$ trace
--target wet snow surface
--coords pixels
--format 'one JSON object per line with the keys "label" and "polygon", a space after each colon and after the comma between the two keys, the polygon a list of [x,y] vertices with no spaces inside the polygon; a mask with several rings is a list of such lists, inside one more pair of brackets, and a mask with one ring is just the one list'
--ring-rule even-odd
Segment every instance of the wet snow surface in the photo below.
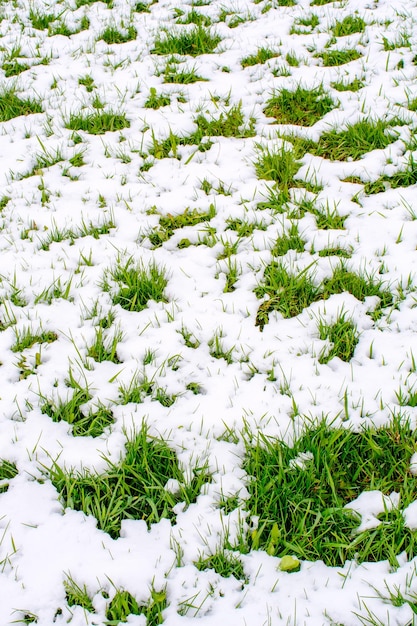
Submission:
{"label": "wet snow surface", "polygon": [[[1,3],[2,87],[14,86],[19,97],[39,100],[42,112],[15,117],[0,124],[1,194],[9,199],[0,213],[1,280],[0,285],[0,459],[15,464],[18,471],[0,495],[0,623],[105,624],[107,606],[117,590],[128,590],[140,605],[149,602],[152,590],[166,589],[165,624],[243,625],[412,624],[411,606],[387,601],[387,588],[417,593],[416,564],[400,554],[398,569],[385,562],[326,567],[322,562],[302,562],[299,572],[279,571],[280,559],[259,549],[240,556],[246,580],[196,569],[195,562],[254,525],[245,507],[248,479],[242,467],[244,452],[242,429],[292,440],[306,420],[324,416],[357,429],[364,424],[384,425],[416,383],[414,357],[417,353],[415,279],[417,230],[416,185],[365,195],[363,184],[404,169],[409,156],[406,146],[417,127],[417,114],[407,107],[417,96],[417,4],[412,0],[348,1],[312,7],[304,0],[289,8],[239,0],[213,2],[195,9],[211,18],[221,41],[212,54],[179,58],[180,64],[208,80],[187,84],[163,83],[168,57],[151,52],[163,29],[190,29],[175,24],[179,7],[186,15],[192,5],[160,0],[146,12],[135,11],[134,3],[117,0],[111,8],[99,2],[77,8],[69,2],[44,4],[21,0]],[[280,143],[276,134],[294,131],[317,142],[322,132],[370,117],[405,121],[387,148],[372,151],[359,160],[333,161],[307,153],[301,160],[298,188],[291,191],[293,202],[305,197],[346,217],[343,229],[320,229],[308,211],[297,221],[305,252],[288,251],[282,261],[294,273],[312,264],[316,285],[330,275],[341,259],[317,254],[322,249],[339,246],[351,251],[348,269],[376,274],[392,292],[396,306],[386,307],[375,321],[367,314],[376,307],[375,296],[362,302],[346,292],[315,302],[291,319],[272,310],[262,332],[255,319],[261,302],[254,292],[269,264],[276,239],[291,228],[288,212],[279,213],[263,205],[272,183],[256,177],[257,143],[272,149]],[[187,476],[206,462],[213,477],[190,506],[176,505],[176,517],[147,526],[144,520],[124,520],[118,539],[98,529],[96,518],[64,506],[47,473],[54,462],[68,469],[101,471],[124,455],[126,438],[146,421],[150,435],[167,441]],[[300,85],[310,89],[322,85],[336,106],[312,127],[279,126],[262,111],[273,89]],[[150,301],[142,311],[129,311],[111,301],[116,291],[110,272],[132,258],[132,264],[164,266],[167,278],[163,301]],[[149,156],[154,141],[194,133],[198,114],[216,118],[239,102],[247,125],[255,118],[253,137],[213,137],[209,150],[183,144],[165,158]],[[111,409],[114,420],[99,436],[74,436],[68,421],[55,421],[40,409],[48,402],[65,401],[75,393],[70,380],[89,390],[85,414],[101,405]],[[318,319],[331,323],[342,310],[356,325],[360,338],[351,362],[318,360],[329,341],[319,338]],[[357,49],[361,56],[347,64],[326,67],[316,55],[327,49],[333,24],[356,11],[366,22],[365,31],[333,40],[332,49]],[[71,113],[103,111],[126,115],[129,127],[96,135],[66,128]],[[161,216],[208,210],[214,204],[212,218],[177,230],[157,247],[151,241]],[[398,498],[370,490],[349,505],[362,516],[362,528],[371,528],[384,508],[398,506]],[[120,333],[115,362],[88,357],[100,321],[113,311],[114,317],[104,338]],[[149,379],[171,399],[163,402],[150,393],[141,402],[122,404],[119,391],[136,377]],[[55,15],[72,30],[79,30],[82,18],[89,17],[89,27],[68,37],[32,27],[30,11]],[[89,593],[95,612],[67,603],[64,582],[69,577]],[[98,38],[108,25],[137,28],[136,39],[110,45]],[[56,339],[15,350],[16,339],[27,331],[56,333]],[[265,63],[242,68],[241,60],[264,46],[280,53]],[[152,89],[171,97],[170,104],[154,110],[144,106]],[[256,225],[254,232],[240,236],[227,226],[236,218]],[[17,61],[30,67],[8,77],[3,66],[14,50]],[[292,34],[293,23],[314,13],[319,25]],[[336,91],[330,84],[358,79],[365,85],[358,91]],[[234,290],[224,291],[231,261],[238,270]],[[241,505],[227,513],[219,502],[236,494]],[[417,528],[416,506],[406,511],[407,525]],[[215,335],[228,359],[212,356]],[[236,244],[231,259],[221,258],[226,243]],[[145,625],[145,616],[130,615],[127,623]],[[94,80],[90,90],[78,80],[87,76]],[[403,407],[414,425],[416,408]],[[288,52],[299,59],[298,67],[288,64]],[[312,191],[303,180],[322,187]],[[223,8],[231,15],[218,21]]]}

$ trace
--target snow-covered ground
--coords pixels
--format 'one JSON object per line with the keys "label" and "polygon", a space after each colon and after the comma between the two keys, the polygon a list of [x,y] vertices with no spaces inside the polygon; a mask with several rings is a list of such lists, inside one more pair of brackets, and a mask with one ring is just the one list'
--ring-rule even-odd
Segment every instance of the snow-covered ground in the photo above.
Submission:
{"label": "snow-covered ground", "polygon": [[[42,112],[15,117],[0,124],[0,194],[5,198],[0,217],[0,460],[14,463],[18,471],[0,495],[0,624],[105,624],[107,606],[117,590],[127,590],[141,605],[149,602],[151,591],[165,589],[164,625],[195,623],[236,626],[354,624],[408,625],[414,623],[411,604],[389,601],[388,589],[417,594],[416,561],[399,554],[399,568],[392,569],[387,561],[328,567],[321,562],[302,562],[298,572],[281,571],[280,558],[256,549],[240,556],[246,580],[220,576],[214,569],[199,571],[194,564],[255,523],[246,509],[248,479],[242,467],[244,452],[241,430],[281,437],[290,443],[306,419],[328,418],[358,429],[362,424],[384,425],[416,384],[417,324],[414,284],[417,264],[417,194],[415,185],[365,195],[363,183],[404,169],[417,118],[407,105],[417,98],[417,3],[413,0],[349,0],[310,7],[308,0],[286,7],[240,0],[216,0],[194,9],[210,17],[221,41],[212,53],[182,59],[182,65],[208,80],[185,84],[163,82],[167,57],[151,52],[163,29],[190,29],[175,23],[182,9],[185,17],[192,4],[160,0],[141,13],[132,1],[116,0],[111,8],[100,2],[76,8],[74,3],[18,0],[0,3],[0,82],[3,89],[13,87],[19,97],[39,100]],[[292,226],[288,215],[263,206],[272,182],[258,179],[254,165],[261,145],[273,150],[278,136],[298,128],[279,126],[262,111],[273,90],[301,86],[312,89],[322,85],[336,106],[302,134],[315,141],[329,128],[343,128],[365,118],[401,120],[396,137],[386,148],[372,151],[359,160],[333,161],[306,153],[296,178],[322,186],[316,196],[301,185],[291,191],[293,202],[305,197],[346,217],[343,229],[319,229],[311,212],[299,217],[298,230],[305,242],[305,252],[288,251],[282,261],[294,273],[312,264],[316,285],[329,276],[341,260],[336,256],[318,256],[320,250],[337,246],[352,252],[346,267],[379,276],[398,302],[374,321],[367,313],[377,304],[374,296],[361,301],[346,292],[315,302],[291,319],[271,310],[263,331],[256,322],[261,300],[255,295],[276,240]],[[47,473],[54,462],[64,469],[103,471],[123,455],[127,437],[145,421],[151,435],[167,441],[186,474],[207,462],[212,478],[189,508],[177,504],[175,521],[164,519],[148,528],[144,520],[124,520],[118,539],[98,529],[96,518],[64,506]],[[255,118],[253,137],[213,137],[209,150],[183,144],[166,158],[149,157],[153,144],[171,135],[190,136],[199,114],[215,118],[239,103],[247,124]],[[167,278],[163,301],[150,301],[141,312],[129,311],[111,301],[116,289],[110,272],[129,262],[164,266]],[[67,421],[53,421],[41,407],[71,398],[77,382],[91,394],[87,407],[110,407],[115,421],[98,437],[74,436]],[[352,360],[318,361],[329,341],[319,338],[318,321],[332,323],[343,310],[356,326],[360,337]],[[317,54],[326,50],[334,23],[356,13],[366,21],[365,31],[330,41],[331,49],[358,49],[361,57],[341,66],[324,66]],[[125,115],[130,125],[110,133],[95,134],[66,128],[71,114],[104,110]],[[149,240],[161,217],[208,209],[213,205],[211,220],[177,229],[157,248]],[[112,311],[114,316],[104,338],[120,333],[115,362],[88,357],[100,321]],[[141,403],[120,403],[120,389],[145,376],[170,399],[162,403],[148,393]],[[32,26],[35,13],[54,15],[71,30],[85,29],[68,37]],[[95,612],[68,603],[64,581],[71,580],[88,591]],[[136,38],[121,44],[108,44],[99,37],[108,25],[125,32],[129,25],[136,27]],[[262,64],[242,67],[242,60],[264,46],[280,53]],[[35,335],[48,331],[52,340],[16,350],[15,343],[28,329]],[[151,93],[170,95],[170,103],[157,109],[144,107]],[[228,227],[233,219],[255,224],[254,232],[240,236]],[[374,515],[375,493],[361,499],[361,516]],[[292,33],[293,25],[314,13],[320,22]],[[360,91],[337,91],[331,84],[363,81]],[[220,500],[238,495],[240,506],[226,513]],[[6,76],[4,72],[13,59],[29,68]],[[238,275],[233,289],[225,291],[231,262]],[[128,624],[146,624],[145,615],[129,616]],[[416,407],[406,406],[404,410],[414,426]],[[226,242],[235,247],[231,258],[222,258]],[[415,528],[417,516],[410,507],[406,521]],[[216,339],[228,360],[213,355]],[[287,63],[295,54],[300,64]]]}

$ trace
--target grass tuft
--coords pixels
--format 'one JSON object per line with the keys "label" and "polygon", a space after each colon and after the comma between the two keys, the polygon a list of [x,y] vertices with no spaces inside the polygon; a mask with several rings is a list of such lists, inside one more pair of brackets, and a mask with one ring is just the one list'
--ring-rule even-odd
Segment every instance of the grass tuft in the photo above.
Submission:
{"label": "grass tuft", "polygon": [[329,566],[343,566],[346,560],[365,561],[379,561],[387,559],[394,568],[398,566],[397,555],[404,551],[411,560],[417,553],[416,534],[406,527],[401,511],[382,512],[379,525],[373,529],[357,533],[360,517],[345,506],[366,490],[379,490],[388,497],[393,491],[399,493],[403,509],[417,497],[417,485],[409,470],[410,460],[415,448],[416,434],[399,418],[393,418],[392,423],[382,429],[364,428],[357,433],[343,427],[333,428],[323,422],[308,426],[292,447],[277,439],[259,435],[255,442],[247,441],[244,468],[252,479],[248,481],[249,499],[246,506],[250,515],[260,516],[258,526],[251,534],[249,539],[252,549],[262,549],[275,556],[293,555],[300,559],[312,561],[320,560]]}
{"label": "grass tuft", "polygon": [[334,108],[334,102],[324,91],[322,87],[310,90],[299,86],[293,91],[282,89],[272,95],[272,97],[268,100],[264,109],[265,114],[269,117],[274,117],[278,123],[310,126],[314,124],[330,111]]}
{"label": "grass tuft", "polygon": [[71,130],[77,131],[81,130],[94,135],[104,134],[106,132],[112,132],[124,129],[130,127],[130,123],[124,114],[118,114],[111,111],[96,111],[88,114],[78,113],[71,114],[69,118],[65,123],[65,127]]}
{"label": "grass tuft", "polygon": [[[145,520],[148,525],[158,522],[163,518],[174,520],[175,516],[172,509],[178,501],[189,504],[195,500],[203,484],[210,479],[206,467],[195,468],[193,478],[189,484],[184,483],[184,476],[178,465],[175,453],[164,441],[149,436],[146,424],[127,442],[124,457],[116,463],[107,460],[107,470],[101,474],[89,471],[68,473],[55,462],[50,471],[50,477],[65,507],[69,507],[95,517],[99,528],[114,538],[119,536],[122,519],[136,519]],[[178,480],[178,491],[173,493],[164,487],[169,479]]]}
{"label": "grass tuft", "polygon": [[212,34],[210,30],[198,24],[197,26],[190,29],[186,29],[173,31],[166,31],[164,35],[157,38],[154,43],[154,47],[150,53],[161,55],[168,54],[174,54],[195,56],[212,53],[222,39],[218,34]]}
{"label": "grass tuft", "polygon": [[31,98],[22,99],[16,95],[16,87],[10,87],[2,86],[0,89],[0,122],[4,122],[19,116],[27,115],[35,113],[41,113],[43,109],[41,103]]}
{"label": "grass tuft", "polygon": [[355,348],[359,340],[359,336],[356,327],[352,321],[347,319],[344,313],[341,313],[333,324],[328,324],[320,319],[318,327],[320,340],[328,340],[332,344],[330,348],[323,350],[319,357],[319,362],[322,364],[328,363],[335,355],[345,362],[349,362],[353,356]]}
{"label": "grass tuft", "polygon": [[147,267],[140,263],[134,265],[133,257],[130,257],[125,264],[118,262],[115,267],[105,273],[103,284],[104,291],[111,291],[114,282],[119,289],[112,297],[113,304],[118,304],[126,310],[139,312],[146,308],[147,304],[150,300],[157,302],[167,302],[164,291],[168,281],[165,274],[165,270],[159,268],[155,262],[150,263]]}

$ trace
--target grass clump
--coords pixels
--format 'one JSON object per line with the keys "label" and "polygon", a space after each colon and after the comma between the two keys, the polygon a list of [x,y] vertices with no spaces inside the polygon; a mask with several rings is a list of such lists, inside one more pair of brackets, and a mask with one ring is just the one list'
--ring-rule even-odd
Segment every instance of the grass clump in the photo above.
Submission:
{"label": "grass clump", "polygon": [[270,48],[260,47],[256,52],[256,53],[243,58],[241,61],[242,68],[253,66],[259,64],[263,64],[270,59],[278,57],[280,53]]}
{"label": "grass clump", "polygon": [[382,176],[373,182],[369,182],[365,184],[364,190],[367,195],[383,192],[388,188],[395,189],[399,187],[408,187],[417,183],[417,163],[414,159],[413,155],[411,154],[405,169],[396,173],[391,176]]}
{"label": "grass clump", "polygon": [[298,315],[307,307],[319,298],[320,290],[314,283],[311,277],[308,273],[309,266],[296,275],[289,273],[282,263],[274,261],[265,268],[263,280],[255,289],[255,294],[258,298],[262,298],[267,295],[269,299],[262,303],[258,310],[256,318],[256,324],[262,331],[264,326],[269,320],[269,314],[272,310],[276,310],[282,314],[284,318],[290,318]]}
{"label": "grass clump", "polygon": [[114,268],[106,272],[103,283],[103,288],[106,292],[111,290],[111,285],[115,283],[119,289],[112,297],[113,304],[118,304],[126,310],[139,312],[146,308],[147,304],[150,300],[157,302],[167,302],[164,291],[168,281],[167,280],[164,269],[160,269],[155,262],[150,263],[147,267],[140,263],[134,265],[133,260],[131,256],[124,265],[119,261]]}
{"label": "grass clump", "polygon": [[333,160],[344,160],[349,159],[356,160],[372,150],[381,149],[385,148],[396,139],[397,135],[392,126],[397,120],[390,121],[365,119],[347,127],[344,131],[333,130],[323,133],[318,144],[309,145],[309,150],[312,154]]}
{"label": "grass clump", "polygon": [[343,82],[343,81],[331,83],[332,88],[336,89],[336,90],[341,92],[348,91],[356,92],[363,88],[365,84],[363,81],[355,77],[350,83]]}
{"label": "grass clump", "polygon": [[331,278],[327,279],[323,283],[323,298],[326,299],[333,294],[348,292],[360,301],[364,301],[367,296],[377,296],[380,300],[380,307],[385,307],[391,305],[393,301],[393,297],[390,291],[382,289],[382,280],[375,281],[372,276],[366,274],[362,276],[348,270],[342,262],[335,270]]}
{"label": "grass clump", "polygon": [[115,113],[111,111],[106,112],[102,111],[95,111],[88,114],[76,113],[71,115],[65,124],[65,128],[75,131],[81,130],[94,135],[104,134],[106,132],[112,132],[124,129],[130,127],[130,123],[124,114]]}
{"label": "grass clump", "polygon": [[116,625],[122,622],[127,622],[129,615],[144,615],[146,618],[146,626],[157,626],[163,623],[162,611],[167,607],[166,590],[156,591],[152,588],[150,601],[145,605],[139,604],[133,596],[127,591],[118,589],[106,610],[106,619],[105,626],[111,626]]}
{"label": "grass clump", "polygon": [[355,348],[359,340],[359,336],[356,327],[352,321],[346,318],[345,314],[341,313],[333,324],[328,324],[320,319],[318,327],[320,340],[328,340],[331,344],[330,349],[323,350],[319,357],[319,363],[323,364],[327,363],[336,356],[345,362],[349,362],[353,356]]}
{"label": "grass clump", "polygon": [[222,39],[218,34],[212,34],[210,30],[200,25],[190,29],[186,29],[179,31],[166,31],[164,36],[157,38],[154,43],[154,47],[151,51],[151,53],[162,55],[167,54],[174,54],[195,56],[212,53]]}
{"label": "grass clump", "polygon": [[287,195],[289,188],[295,186],[294,177],[301,165],[297,159],[293,150],[289,150],[284,144],[276,149],[267,148],[257,144],[258,158],[254,164],[256,173],[259,179],[273,180],[277,185],[280,191]]}
{"label": "grass clump", "polygon": [[163,73],[164,81],[165,83],[182,84],[192,84],[196,82],[203,81],[209,80],[199,75],[198,74],[195,67],[186,67],[186,66],[182,69],[178,67],[177,62],[169,61],[166,66]]}
{"label": "grass clump", "polygon": [[152,87],[150,89],[149,96],[144,105],[145,108],[149,108],[155,110],[161,107],[170,105],[171,101],[170,96],[166,94],[157,94],[156,88]]}
{"label": "grass clump", "polygon": [[101,435],[108,426],[114,422],[112,411],[99,404],[94,412],[91,408],[88,412],[84,412],[83,406],[92,398],[87,388],[75,383],[76,388],[71,398],[67,400],[48,400],[41,406],[41,412],[49,417],[55,422],[65,421],[72,426],[72,432],[73,436],[86,436],[97,437]]}
{"label": "grass clump", "polygon": [[19,352],[25,349],[30,348],[34,345],[38,343],[40,344],[45,343],[51,343],[57,340],[58,337],[56,333],[51,331],[41,331],[38,333],[33,333],[30,328],[26,328],[20,333],[16,330],[16,340],[11,349],[14,352]]}
{"label": "grass clump", "polygon": [[392,566],[398,566],[397,555],[405,550],[409,559],[417,553],[416,534],[406,527],[401,511],[395,509],[391,513],[381,507],[380,526],[357,534],[360,519],[359,515],[344,507],[366,490],[379,490],[388,497],[393,491],[400,493],[400,503],[404,508],[417,497],[416,481],[409,473],[410,460],[415,448],[416,434],[399,418],[394,418],[391,424],[381,429],[363,428],[358,433],[342,427],[332,428],[323,421],[315,425],[308,426],[292,447],[277,439],[259,435],[255,442],[247,441],[244,469],[252,479],[248,482],[249,498],[247,505],[250,515],[259,516],[258,528],[251,533],[250,542],[253,549],[263,549],[275,556],[293,555],[298,558],[312,561],[321,560],[328,566],[343,566],[346,560],[369,561],[389,560]]}
{"label": "grass clump", "polygon": [[97,362],[109,361],[115,363],[121,363],[117,355],[117,348],[118,344],[123,337],[123,333],[120,331],[116,331],[112,338],[105,335],[103,328],[99,326],[96,330],[94,343],[88,348],[87,355],[92,358]]}
{"label": "grass clump", "polygon": [[357,33],[363,33],[366,27],[365,21],[360,17],[356,15],[350,15],[345,17],[342,21],[337,21],[332,29],[333,34],[335,37],[339,37],[351,35]]}
{"label": "grass clump", "polygon": [[0,463],[0,494],[6,492],[9,486],[9,481],[15,477],[18,473],[18,471],[15,464],[6,460],[2,460]]}
{"label": "grass clump", "polygon": [[324,66],[328,67],[335,66],[339,66],[350,62],[358,59],[362,56],[360,52],[355,49],[348,49],[346,50],[335,50],[325,51],[315,56],[322,59]]}
{"label": "grass clump", "polygon": [[212,569],[220,575],[226,578],[233,576],[238,580],[246,581],[247,580],[240,557],[229,550],[221,550],[208,557],[200,557],[194,564],[199,571],[203,571]]}
{"label": "grass clump", "polygon": [[292,223],[288,232],[279,237],[271,251],[274,256],[282,256],[286,254],[289,250],[294,250],[300,253],[304,251],[305,247],[305,241],[301,237],[298,230],[298,226],[296,223]]}
{"label": "grass clump", "polygon": [[95,613],[94,606],[90,597],[87,589],[85,585],[81,586],[77,584],[75,580],[70,576],[68,575],[64,581],[64,585],[66,600],[68,606],[80,606],[86,611],[93,613]]}
{"label": "grass clump", "polygon": [[314,124],[326,114],[334,108],[334,102],[324,91],[322,86],[312,90],[306,89],[298,85],[294,91],[282,89],[272,95],[272,97],[268,100],[264,109],[265,114],[269,117],[274,117],[278,123],[303,125],[304,126],[310,126]]}
{"label": "grass clump", "polygon": [[[50,477],[65,507],[69,507],[95,517],[99,528],[114,538],[119,536],[122,519],[145,520],[148,525],[156,523],[164,518],[175,519],[175,515],[172,510],[176,503],[181,502],[192,503],[198,495],[203,484],[209,480],[206,466],[195,469],[193,478],[189,484],[185,484],[184,476],[178,465],[176,455],[164,441],[149,436],[146,424],[127,441],[124,457],[115,463],[108,460],[107,470],[101,474],[90,471],[68,473],[55,462],[50,471]],[[175,494],[164,487],[170,478],[179,481],[178,490]]]}
{"label": "grass clump", "polygon": [[4,86],[0,88],[0,122],[4,122],[17,117],[42,112],[42,107],[41,103],[31,98],[21,99],[16,94],[16,88]]}
{"label": "grass clump", "polygon": [[199,139],[205,136],[211,137],[216,136],[243,138],[251,137],[256,134],[254,126],[255,121],[252,117],[249,122],[249,125],[245,126],[245,120],[240,103],[223,112],[222,112],[218,118],[213,117],[208,120],[204,115],[200,114],[195,120],[198,129],[196,134]]}
{"label": "grass clump", "polygon": [[154,247],[159,247],[173,235],[175,230],[189,226],[193,226],[205,222],[209,222],[216,214],[215,206],[211,203],[207,211],[200,212],[196,209],[191,210],[187,208],[183,213],[175,215],[168,214],[160,217],[159,228],[154,230],[148,237]]}
{"label": "grass clump", "polygon": [[130,41],[134,41],[137,36],[137,31],[135,27],[131,25],[123,32],[119,30],[114,26],[109,25],[99,36],[98,39],[104,41],[109,45],[126,43]]}

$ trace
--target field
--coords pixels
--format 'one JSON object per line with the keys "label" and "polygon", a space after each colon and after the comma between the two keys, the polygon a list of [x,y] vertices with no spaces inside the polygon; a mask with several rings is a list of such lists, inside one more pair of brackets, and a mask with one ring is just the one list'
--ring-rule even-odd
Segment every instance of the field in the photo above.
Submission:
{"label": "field", "polygon": [[117,0],[0,0],[0,625],[171,626],[305,626],[415,626],[417,621],[417,7],[415,0],[197,0],[193,2]]}

